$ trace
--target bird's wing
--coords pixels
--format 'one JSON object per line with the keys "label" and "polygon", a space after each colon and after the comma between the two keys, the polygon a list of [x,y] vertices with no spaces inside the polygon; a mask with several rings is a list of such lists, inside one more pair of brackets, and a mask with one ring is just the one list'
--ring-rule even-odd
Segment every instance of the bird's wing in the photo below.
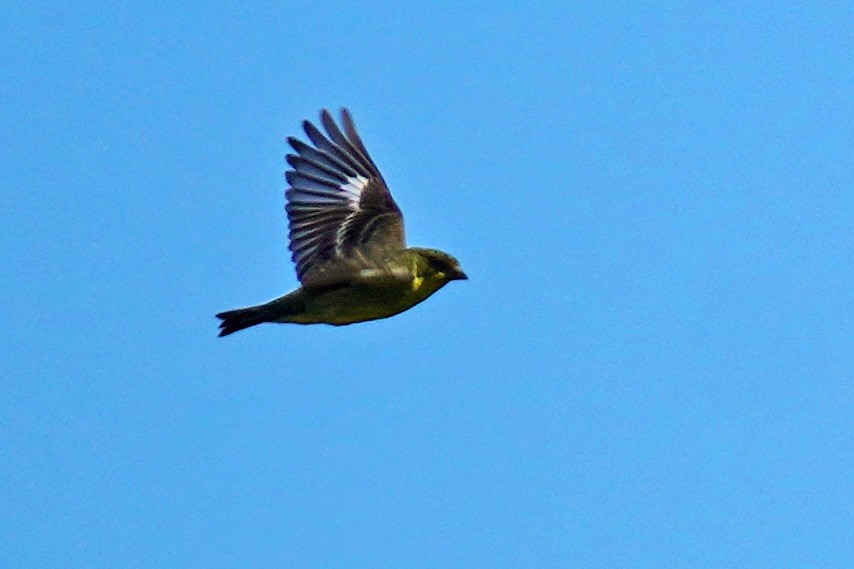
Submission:
{"label": "bird's wing", "polygon": [[321,120],[326,136],[308,120],[303,125],[311,145],[290,136],[287,140],[296,153],[286,156],[291,169],[285,173],[289,188],[286,192],[290,247],[298,278],[306,286],[324,284],[366,270],[381,268],[388,254],[406,247],[402,215],[378,169],[356,131],[352,118],[346,109],[341,110],[342,131],[327,110],[321,111]]}

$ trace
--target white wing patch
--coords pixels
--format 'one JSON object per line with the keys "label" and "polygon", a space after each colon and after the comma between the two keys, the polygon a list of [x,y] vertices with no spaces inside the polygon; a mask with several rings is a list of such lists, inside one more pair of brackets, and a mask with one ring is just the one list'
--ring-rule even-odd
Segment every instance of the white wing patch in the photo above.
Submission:
{"label": "white wing patch", "polygon": [[361,211],[359,204],[362,193],[369,183],[369,179],[360,175],[347,178],[346,182],[340,186],[341,192],[346,196],[349,206],[353,211],[338,228],[336,232],[335,248],[337,253],[342,253],[342,245],[346,234],[351,224],[357,213]]}
{"label": "white wing patch", "polygon": [[369,179],[360,175],[347,178],[346,182],[340,186],[340,190],[346,194],[351,208],[357,211],[361,194],[367,186],[369,182]]}

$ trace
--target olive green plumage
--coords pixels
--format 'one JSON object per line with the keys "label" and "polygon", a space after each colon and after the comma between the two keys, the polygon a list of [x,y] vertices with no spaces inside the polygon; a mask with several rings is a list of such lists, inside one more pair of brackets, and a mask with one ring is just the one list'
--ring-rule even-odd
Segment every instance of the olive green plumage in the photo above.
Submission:
{"label": "olive green plumage", "polygon": [[348,110],[341,109],[343,133],[327,110],[320,112],[326,136],[308,120],[302,124],[313,146],[294,138],[287,139],[297,153],[286,156],[292,169],[285,173],[290,188],[286,191],[290,249],[302,286],[286,295],[264,304],[220,313],[220,337],[265,322],[343,325],[389,317],[404,311],[423,301],[450,281],[467,279],[456,258],[437,250],[406,247],[402,215],[378,169],[370,157],[356,130]]}

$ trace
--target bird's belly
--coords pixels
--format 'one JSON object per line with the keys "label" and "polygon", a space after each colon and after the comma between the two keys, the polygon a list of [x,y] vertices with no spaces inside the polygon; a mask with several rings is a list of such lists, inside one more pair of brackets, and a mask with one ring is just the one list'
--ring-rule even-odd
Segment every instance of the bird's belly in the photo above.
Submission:
{"label": "bird's belly", "polygon": [[429,297],[437,289],[425,286],[413,288],[409,283],[405,286],[379,288],[355,285],[321,294],[309,301],[304,313],[294,316],[292,321],[299,323],[326,323],[336,325],[343,325],[389,317],[409,309]]}

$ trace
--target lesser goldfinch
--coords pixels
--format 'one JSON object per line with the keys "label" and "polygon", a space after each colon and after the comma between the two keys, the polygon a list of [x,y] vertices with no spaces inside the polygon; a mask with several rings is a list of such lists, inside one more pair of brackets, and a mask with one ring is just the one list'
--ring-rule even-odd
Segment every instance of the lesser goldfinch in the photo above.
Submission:
{"label": "lesser goldfinch", "polygon": [[286,210],[289,222],[289,247],[301,287],[268,303],[219,313],[221,337],[264,322],[344,325],[393,316],[422,302],[450,281],[468,279],[457,260],[449,254],[433,249],[406,247],[402,214],[377,167],[360,138],[348,109],[341,109],[341,128],[325,108],[320,115],[326,136],[309,120],[302,123],[311,145],[293,137],[286,139],[295,152],[285,157],[291,168],[287,173]]}

